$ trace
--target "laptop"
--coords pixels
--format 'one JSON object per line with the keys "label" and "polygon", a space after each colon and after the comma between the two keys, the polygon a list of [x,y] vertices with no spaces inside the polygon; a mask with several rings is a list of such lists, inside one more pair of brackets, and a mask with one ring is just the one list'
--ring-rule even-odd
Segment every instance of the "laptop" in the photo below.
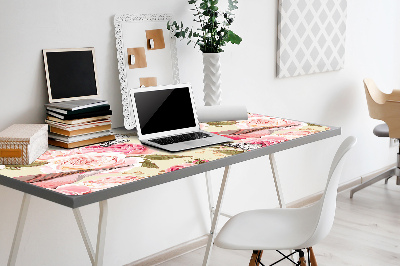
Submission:
{"label": "laptop", "polygon": [[175,152],[232,141],[231,139],[201,130],[199,124],[196,112],[192,90],[190,84],[173,85],[141,88],[130,90],[131,101],[135,116],[137,132],[140,141],[144,144],[164,150]]}

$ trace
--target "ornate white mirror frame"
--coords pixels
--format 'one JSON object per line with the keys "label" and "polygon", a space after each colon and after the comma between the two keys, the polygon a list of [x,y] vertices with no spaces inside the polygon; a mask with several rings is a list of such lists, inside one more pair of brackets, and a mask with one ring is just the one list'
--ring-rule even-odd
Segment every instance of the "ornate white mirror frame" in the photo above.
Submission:
{"label": "ornate white mirror frame", "polygon": [[[124,125],[126,129],[133,129],[135,126],[134,114],[131,105],[130,95],[129,90],[140,87],[139,78],[146,77],[156,77],[159,85],[179,84],[179,74],[176,44],[176,39],[167,28],[167,22],[173,17],[169,14],[123,14],[121,15],[115,15],[114,20],[116,43],[120,85],[122,100],[124,120]],[[127,48],[144,47],[147,57],[147,67],[143,68],[130,69],[129,65]],[[146,30],[163,29],[165,48],[157,50],[153,52],[148,49],[147,45],[154,45],[147,43],[146,34]]]}

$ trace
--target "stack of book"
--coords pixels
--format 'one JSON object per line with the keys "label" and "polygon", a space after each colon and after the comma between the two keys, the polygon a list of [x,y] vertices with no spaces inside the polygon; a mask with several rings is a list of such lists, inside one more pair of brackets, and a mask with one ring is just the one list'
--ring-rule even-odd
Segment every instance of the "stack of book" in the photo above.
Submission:
{"label": "stack of book", "polygon": [[81,100],[67,101],[65,102],[45,104],[47,115],[46,123],[49,125],[49,144],[65,148],[72,148],[108,141],[116,139],[111,130],[111,113],[110,106],[107,101],[91,99],[83,99]]}

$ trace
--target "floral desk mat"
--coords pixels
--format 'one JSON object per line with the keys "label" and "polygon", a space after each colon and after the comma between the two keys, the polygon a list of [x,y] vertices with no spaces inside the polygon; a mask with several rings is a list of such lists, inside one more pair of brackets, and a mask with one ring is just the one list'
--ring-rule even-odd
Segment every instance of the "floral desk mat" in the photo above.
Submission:
{"label": "floral desk mat", "polygon": [[29,165],[7,166],[0,170],[0,174],[44,188],[68,195],[82,195],[169,172],[242,153],[320,132],[329,130],[329,127],[255,114],[249,114],[249,120],[201,123],[201,129],[231,138],[233,142],[185,151],[178,153],[168,153],[141,145],[136,136],[119,135],[116,140],[99,144],[68,150],[48,150],[33,163]]}

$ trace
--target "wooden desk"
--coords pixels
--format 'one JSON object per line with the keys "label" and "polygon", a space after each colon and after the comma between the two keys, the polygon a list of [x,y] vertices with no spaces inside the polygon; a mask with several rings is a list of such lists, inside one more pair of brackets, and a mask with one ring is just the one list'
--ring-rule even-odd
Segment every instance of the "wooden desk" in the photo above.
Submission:
{"label": "wooden desk", "polygon": [[[107,218],[107,200],[111,198],[193,175],[205,172],[208,186],[210,211],[212,222],[208,244],[203,264],[207,266],[210,255],[215,230],[219,217],[226,183],[229,173],[230,165],[262,156],[269,155],[279,202],[281,207],[285,207],[274,157],[274,153],[287,149],[334,136],[340,135],[340,128],[323,126],[290,120],[259,115],[249,114],[249,120],[221,122],[202,124],[202,129],[227,136],[235,140],[231,143],[192,150],[173,154],[152,149],[142,146],[135,136],[124,136],[119,141],[70,150],[49,150],[29,167],[8,167],[0,171],[0,184],[21,191],[24,195],[9,258],[8,265],[15,265],[31,196],[32,195],[72,208],[89,256],[92,265],[103,265],[103,260]],[[90,242],[79,207],[98,202],[100,206],[99,226],[95,253]],[[225,166],[224,174],[217,203],[214,209],[209,177],[207,172]]]}

